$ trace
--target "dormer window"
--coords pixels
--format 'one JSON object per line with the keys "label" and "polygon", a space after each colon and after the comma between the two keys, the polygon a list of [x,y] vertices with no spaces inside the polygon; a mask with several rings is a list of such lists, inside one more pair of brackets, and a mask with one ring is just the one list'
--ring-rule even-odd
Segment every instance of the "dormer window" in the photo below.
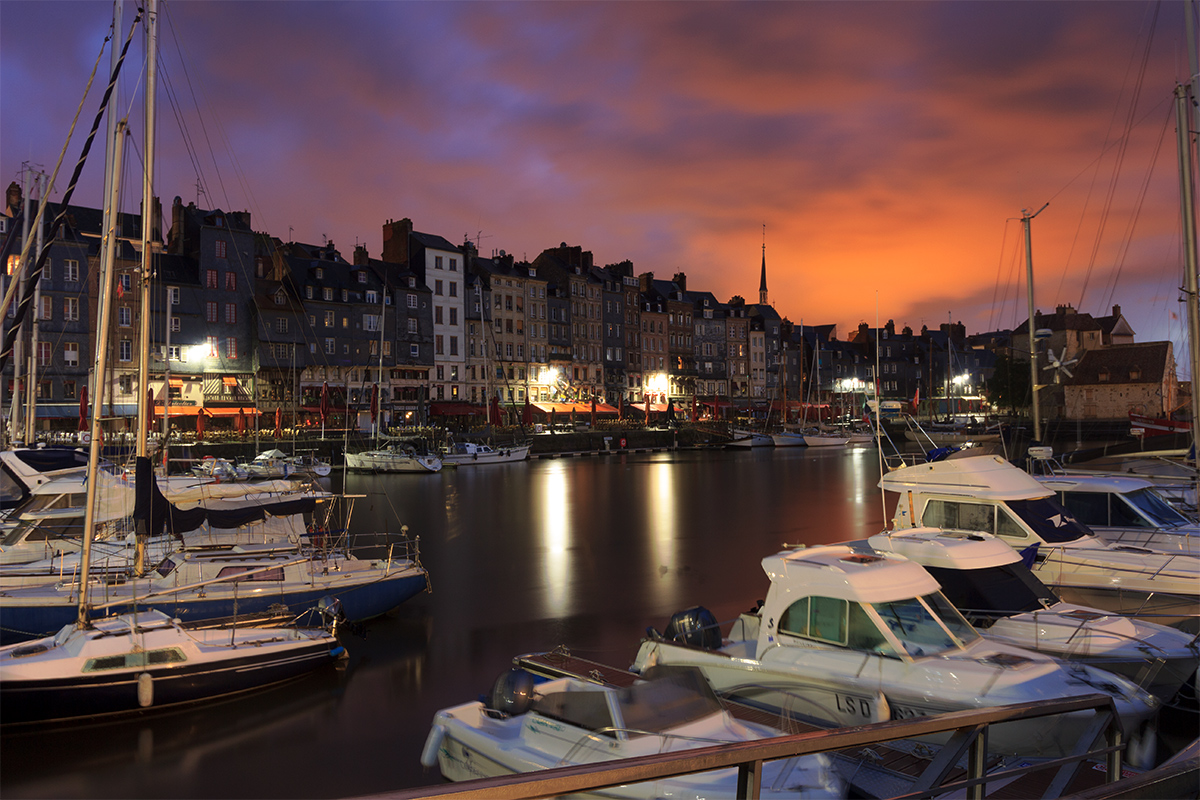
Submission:
{"label": "dormer window", "polygon": [[415,277],[408,277],[408,288],[415,288],[416,284]]}
{"label": "dormer window", "polygon": [[315,278],[319,280],[323,278],[323,268],[317,267],[314,271]]}
{"label": "dormer window", "polygon": [[274,299],[275,305],[284,305],[286,302],[286,293],[281,289],[275,293]]}
{"label": "dormer window", "polygon": [[365,271],[358,271],[357,275],[357,279],[358,283],[363,284],[367,283],[367,275]]}
{"label": "dormer window", "polygon": [[1107,368],[1103,368],[1099,370],[1098,377],[1098,381],[1103,382],[1109,382],[1110,374]]}
{"label": "dormer window", "polygon": [[1139,368],[1134,367],[1130,369],[1129,377],[1131,381],[1138,381],[1141,377],[1141,373]]}

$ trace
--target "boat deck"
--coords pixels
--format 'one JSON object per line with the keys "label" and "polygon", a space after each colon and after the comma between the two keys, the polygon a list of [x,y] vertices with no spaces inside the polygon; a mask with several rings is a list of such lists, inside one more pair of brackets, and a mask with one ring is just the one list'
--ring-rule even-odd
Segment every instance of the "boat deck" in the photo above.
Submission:
{"label": "boat deck", "polygon": [[[863,748],[854,748],[829,754],[842,762],[842,771],[857,796],[883,798],[906,794],[938,754],[938,747],[905,740]],[[632,685],[639,676],[633,672],[575,656],[561,648],[550,652],[524,655],[513,660],[515,665],[533,674],[548,678],[573,677],[621,687]],[[1000,800],[1042,797],[1056,774],[1054,769],[1045,769],[1005,781],[1000,785],[988,784],[985,797]],[[788,734],[799,734],[824,730],[816,725],[727,700],[722,700],[728,711],[739,720],[778,728]],[[1068,788],[1068,793],[1076,793],[1102,785],[1105,779],[1104,765],[1088,762],[1080,768]],[[965,766],[959,766],[950,772],[945,779],[947,783],[967,777]],[[988,770],[1017,766],[999,757],[991,757]],[[1125,775],[1137,774],[1127,769]]]}

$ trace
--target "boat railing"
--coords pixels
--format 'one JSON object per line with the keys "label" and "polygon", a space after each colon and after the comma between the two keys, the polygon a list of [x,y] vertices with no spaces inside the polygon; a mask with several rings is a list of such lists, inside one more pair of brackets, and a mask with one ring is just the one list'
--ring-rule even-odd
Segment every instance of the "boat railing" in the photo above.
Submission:
{"label": "boat railing", "polygon": [[579,755],[582,751],[594,749],[607,757],[610,753],[610,747],[614,739],[623,735],[627,737],[654,736],[660,738],[659,753],[667,752],[671,743],[678,742],[718,745],[726,743],[730,740],[724,740],[658,731],[650,731],[619,726],[606,726],[584,733],[556,763],[555,767],[571,766],[580,762]]}
{"label": "boat railing", "polygon": [[[415,800],[419,798],[453,798],[504,797],[508,800],[528,800],[659,780],[729,768],[738,769],[737,798],[760,797],[765,763],[782,759],[868,747],[903,739],[926,738],[938,734],[950,734],[946,743],[910,787],[905,797],[928,797],[956,791],[970,798],[983,798],[988,784],[1003,785],[1035,772],[1050,771],[1050,782],[1042,792],[1042,797],[1062,797],[1087,760],[1104,758],[1104,782],[1115,783],[1121,776],[1126,739],[1111,696],[1092,694],[1079,697],[951,712],[945,714],[703,747],[461,782],[449,785],[429,786],[374,795],[375,800]],[[1092,711],[1092,720],[1078,740],[1063,748],[1071,755],[1041,760],[1021,760],[990,772],[987,743],[990,726],[1010,722]],[[952,777],[952,772],[965,758],[966,776]]]}

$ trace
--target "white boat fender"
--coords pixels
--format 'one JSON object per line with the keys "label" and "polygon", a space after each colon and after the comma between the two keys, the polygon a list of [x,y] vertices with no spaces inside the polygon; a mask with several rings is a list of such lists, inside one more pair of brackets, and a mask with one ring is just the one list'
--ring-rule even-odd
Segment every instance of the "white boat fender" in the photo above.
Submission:
{"label": "white boat fender", "polygon": [[437,762],[437,755],[443,739],[446,733],[446,727],[440,724],[435,724],[432,727],[422,751],[420,761],[423,766],[427,768],[434,766]]}
{"label": "white boat fender", "polygon": [[153,679],[150,673],[144,672],[137,677],[137,696],[139,707],[146,708],[152,705],[153,701]]}

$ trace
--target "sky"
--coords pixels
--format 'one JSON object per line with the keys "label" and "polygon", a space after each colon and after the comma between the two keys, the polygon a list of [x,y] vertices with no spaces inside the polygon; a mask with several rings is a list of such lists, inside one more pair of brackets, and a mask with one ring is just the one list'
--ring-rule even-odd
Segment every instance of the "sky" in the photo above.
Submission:
{"label": "sky", "polygon": [[[764,244],[770,303],[796,324],[836,324],[845,339],[862,323],[921,327],[961,321],[971,333],[1015,327],[1027,318],[1023,213],[1041,211],[1030,223],[1036,305],[1043,313],[1065,303],[1100,317],[1119,304],[1141,341],[1172,339],[1185,378],[1186,317],[1179,296],[1184,272],[1173,90],[1190,73],[1182,2],[389,2],[176,2],[161,5],[156,190],[167,209],[175,195],[206,208],[251,211],[253,227],[288,241],[334,244],[349,259],[357,243],[379,258],[385,221],[410,217],[418,230],[528,259],[563,242],[591,250],[598,265],[627,260],[662,279],[685,272],[689,288],[757,301]],[[22,162],[53,170],[112,21],[112,3],[0,0],[0,178],[19,181]],[[140,209],[144,43],[137,35],[115,104],[135,131],[126,158],[124,211]],[[109,62],[107,50],[51,196],[60,199],[102,94]],[[72,202],[100,208],[104,150],[98,144]],[[121,41],[135,13],[127,2]]]}

